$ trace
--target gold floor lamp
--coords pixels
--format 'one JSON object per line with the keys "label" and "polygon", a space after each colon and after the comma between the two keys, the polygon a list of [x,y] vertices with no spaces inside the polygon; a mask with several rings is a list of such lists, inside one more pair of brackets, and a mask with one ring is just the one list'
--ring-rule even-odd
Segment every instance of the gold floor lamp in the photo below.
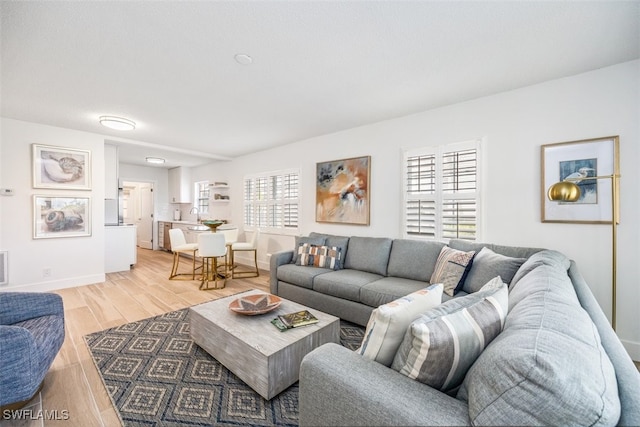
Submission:
{"label": "gold floor lamp", "polygon": [[611,179],[612,201],[612,218],[611,222],[612,228],[612,320],[611,322],[614,332],[616,328],[616,277],[617,255],[617,225],[619,222],[618,181],[621,175],[617,174],[607,175],[583,178],[569,178],[554,184],[548,189],[547,194],[550,201],[571,202],[576,202],[581,197],[581,191],[576,182],[587,179],[590,180]]}

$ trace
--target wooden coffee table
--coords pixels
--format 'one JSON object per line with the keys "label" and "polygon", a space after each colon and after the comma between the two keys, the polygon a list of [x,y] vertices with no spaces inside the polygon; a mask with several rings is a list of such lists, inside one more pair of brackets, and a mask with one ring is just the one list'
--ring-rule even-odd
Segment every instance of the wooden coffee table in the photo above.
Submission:
{"label": "wooden coffee table", "polygon": [[[254,290],[216,300],[190,308],[189,315],[191,339],[264,398],[269,400],[296,382],[299,377],[300,364],[304,356],[319,346],[330,342],[339,343],[340,326],[339,318],[285,299],[278,308],[266,314],[251,316],[235,313],[228,308],[229,303],[239,297],[262,292]],[[318,323],[281,332],[269,322],[278,315],[298,311],[307,309],[319,319]]]}

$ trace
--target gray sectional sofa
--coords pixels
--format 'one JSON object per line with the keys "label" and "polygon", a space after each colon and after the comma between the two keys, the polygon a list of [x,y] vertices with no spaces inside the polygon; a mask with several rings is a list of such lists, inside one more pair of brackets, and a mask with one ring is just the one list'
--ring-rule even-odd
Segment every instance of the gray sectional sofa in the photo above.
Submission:
{"label": "gray sectional sofa", "polygon": [[[509,308],[503,330],[482,352],[468,371],[461,386],[452,392],[444,393],[336,344],[326,344],[307,355],[302,362],[299,386],[300,425],[640,425],[640,375],[573,262],[560,253],[548,250],[489,245],[453,240],[448,246],[465,251],[478,251],[485,246],[504,256],[522,259],[522,263],[509,282]],[[336,270],[295,265],[293,250],[274,254],[271,260],[271,292],[365,326],[374,308],[427,286],[443,243],[379,238],[327,236],[314,233],[309,238],[322,240],[327,245],[344,245],[343,269]],[[465,298],[467,292],[461,291],[453,298]]]}

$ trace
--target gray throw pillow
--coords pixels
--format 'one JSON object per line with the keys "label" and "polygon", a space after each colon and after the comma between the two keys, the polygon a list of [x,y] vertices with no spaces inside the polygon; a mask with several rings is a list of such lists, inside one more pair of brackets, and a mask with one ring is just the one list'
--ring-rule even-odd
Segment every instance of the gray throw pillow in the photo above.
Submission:
{"label": "gray throw pillow", "polygon": [[321,246],[325,244],[326,238],[324,237],[313,237],[295,236],[295,243],[293,251],[293,255],[291,263],[299,265],[298,259],[299,255],[298,256],[299,249],[303,244],[307,243],[313,245]]}
{"label": "gray throw pillow", "polygon": [[526,260],[525,258],[514,258],[505,256],[497,253],[484,246],[475,256],[472,264],[463,284],[462,290],[468,293],[476,292],[496,276],[500,276],[504,283],[509,284],[517,271]]}

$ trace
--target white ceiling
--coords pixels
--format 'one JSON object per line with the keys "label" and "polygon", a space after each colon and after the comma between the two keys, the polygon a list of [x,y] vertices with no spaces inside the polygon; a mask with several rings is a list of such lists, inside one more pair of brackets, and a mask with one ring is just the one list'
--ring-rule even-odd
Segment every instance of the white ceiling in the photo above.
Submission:
{"label": "white ceiling", "polygon": [[[1,1],[1,113],[4,117],[104,134],[112,141],[122,142],[121,160],[136,164],[147,154],[169,158],[167,166],[203,164],[215,159],[225,159],[316,136],[604,67],[640,57],[640,2],[480,1],[288,1],[69,1]],[[98,116],[107,114],[126,117],[138,123],[135,132],[111,131],[97,123]],[[251,55],[252,65],[237,64],[235,54]]]}

